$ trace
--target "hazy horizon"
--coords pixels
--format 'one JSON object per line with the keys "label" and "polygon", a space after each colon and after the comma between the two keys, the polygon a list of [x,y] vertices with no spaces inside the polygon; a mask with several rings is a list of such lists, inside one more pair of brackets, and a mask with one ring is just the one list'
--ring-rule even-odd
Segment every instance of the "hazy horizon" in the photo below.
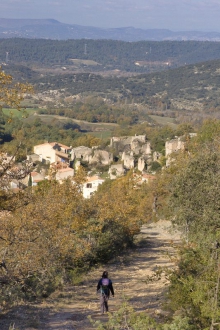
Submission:
{"label": "hazy horizon", "polygon": [[103,28],[110,28],[131,27],[145,29],[167,29],[173,31],[193,31],[220,32],[220,25],[219,21],[220,9],[220,1],[216,0],[183,0],[177,4],[175,0],[135,0],[101,0],[84,0],[1,0],[1,10],[0,17],[8,19],[55,19],[62,23]]}

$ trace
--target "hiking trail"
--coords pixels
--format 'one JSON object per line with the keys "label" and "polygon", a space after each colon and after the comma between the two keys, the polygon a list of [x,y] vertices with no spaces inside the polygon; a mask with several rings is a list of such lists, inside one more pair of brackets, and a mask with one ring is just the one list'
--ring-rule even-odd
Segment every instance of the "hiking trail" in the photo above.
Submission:
{"label": "hiking trail", "polygon": [[0,330],[8,330],[11,324],[17,330],[32,330],[36,329],[45,330],[90,330],[94,329],[88,319],[89,315],[94,320],[107,321],[107,315],[100,315],[99,297],[96,293],[96,289],[97,283],[101,276],[103,270],[107,270],[113,283],[115,293],[115,297],[109,299],[109,311],[113,312],[119,309],[125,297],[135,310],[140,311],[146,311],[148,314],[158,318],[165,313],[162,309],[163,298],[169,282],[164,273],[161,274],[160,279],[152,280],[156,271],[162,268],[171,268],[175,267],[176,248],[180,241],[180,236],[179,232],[172,229],[169,221],[161,220],[155,223],[145,224],[142,228],[140,234],[137,235],[137,248],[132,250],[110,262],[104,267],[95,269],[90,272],[81,285],[65,287],[62,291],[57,292],[53,294],[41,304],[22,306],[15,308],[2,318],[0,318]]}

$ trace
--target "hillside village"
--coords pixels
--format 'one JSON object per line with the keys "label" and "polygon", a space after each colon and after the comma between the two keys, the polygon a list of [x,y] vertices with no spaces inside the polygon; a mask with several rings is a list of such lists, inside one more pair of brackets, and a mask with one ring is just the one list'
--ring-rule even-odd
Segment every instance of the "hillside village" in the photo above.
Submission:
{"label": "hillside village", "polygon": [[46,142],[42,144],[34,146],[32,154],[27,155],[27,161],[33,170],[23,178],[19,179],[14,179],[10,181],[10,189],[24,189],[30,186],[35,186],[43,180],[54,179],[62,183],[62,181],[69,178],[74,180],[74,175],[80,166],[86,167],[88,175],[82,189],[84,198],[89,198],[107,178],[112,180],[122,176],[131,169],[137,170],[140,182],[147,182],[154,177],[155,171],[152,165],[156,164],[160,167],[164,165],[169,166],[172,153],[184,149],[185,142],[182,136],[165,142],[165,163],[162,154],[152,150],[151,143],[146,139],[146,135],[136,135],[134,136],[112,137],[108,146],[104,149],[97,147],[90,148],[83,146],[74,148],[58,142]]}

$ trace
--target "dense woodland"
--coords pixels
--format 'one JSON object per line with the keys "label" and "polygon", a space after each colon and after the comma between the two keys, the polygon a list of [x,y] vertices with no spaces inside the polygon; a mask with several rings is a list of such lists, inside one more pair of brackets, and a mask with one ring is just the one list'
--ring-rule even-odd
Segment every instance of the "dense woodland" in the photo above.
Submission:
{"label": "dense woodland", "polygon": [[[182,41],[166,41],[160,42],[150,41],[128,42],[109,40],[86,40],[88,39],[59,41],[54,40],[32,39],[13,38],[11,39],[0,39],[0,61],[5,63],[6,57],[6,52],[8,52],[8,62],[13,63],[22,63],[28,65],[35,65],[38,67],[46,66],[46,67],[59,65],[66,66],[74,65],[70,60],[75,59],[88,60],[96,62],[88,64],[90,66],[89,70],[101,71],[118,69],[123,71],[134,72],[151,72],[150,64],[153,66],[153,71],[164,69],[164,63],[169,63],[169,67],[175,67],[193,63],[203,62],[210,60],[219,59],[220,49],[220,43],[216,42]],[[138,61],[146,61],[146,67],[134,65]],[[81,62],[81,67],[86,67],[85,63]]]}
{"label": "dense woodland", "polygon": [[[146,328],[157,330],[190,330],[219,329],[220,319],[220,276],[219,269],[220,247],[220,200],[219,196],[220,178],[220,121],[216,119],[209,119],[197,126],[197,136],[189,140],[188,133],[192,131],[192,126],[184,124],[178,127],[179,133],[167,127],[157,129],[146,123],[116,128],[117,132],[145,133],[156,149],[163,148],[167,138],[171,138],[177,134],[184,134],[187,143],[185,151],[177,153],[170,167],[157,172],[155,180],[149,184],[143,184],[137,190],[137,183],[131,170],[125,177],[111,181],[107,180],[89,200],[82,199],[81,184],[85,180],[86,172],[82,166],[78,171],[73,185],[69,180],[60,185],[55,181],[45,181],[34,189],[28,189],[15,193],[4,188],[10,171],[2,165],[0,173],[0,205],[1,209],[0,226],[0,246],[1,266],[0,273],[1,306],[7,308],[22,301],[28,302],[47,297],[57,288],[65,283],[73,283],[77,275],[84,271],[89,271],[90,267],[106,261],[133,245],[134,238],[143,223],[160,219],[169,219],[182,231],[183,239],[176,262],[177,268],[167,274],[171,282],[167,303],[167,307],[174,317],[159,324],[145,314],[139,315],[134,312],[128,314],[126,310],[115,318],[114,327],[107,323],[98,329],[121,329],[126,314],[128,326],[134,330]],[[59,134],[66,129],[54,130],[38,121],[28,127],[13,118],[1,116],[1,136],[4,148],[7,139],[16,144],[21,150],[21,139],[24,147],[35,137],[50,129],[52,134]],[[0,99],[1,105],[18,108],[24,94],[30,91],[30,86],[21,84],[15,85],[11,77],[0,71]],[[73,141],[81,138],[79,130],[67,129],[68,135]],[[9,126],[14,124],[13,135]],[[151,207],[156,198],[156,207]]]}

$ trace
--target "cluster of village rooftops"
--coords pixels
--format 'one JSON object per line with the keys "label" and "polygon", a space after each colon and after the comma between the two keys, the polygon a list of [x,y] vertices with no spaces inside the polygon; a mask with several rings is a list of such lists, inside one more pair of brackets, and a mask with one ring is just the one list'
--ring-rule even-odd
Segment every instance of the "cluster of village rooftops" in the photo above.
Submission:
{"label": "cluster of village rooftops", "polygon": [[[105,180],[98,175],[100,172],[100,166],[107,166],[108,170],[108,178],[113,179],[124,175],[130,169],[136,168],[140,174],[140,182],[147,182],[155,177],[151,170],[151,162],[160,162],[161,154],[153,150],[149,141],[147,141],[145,135],[134,135],[136,136],[115,137],[111,137],[110,144],[104,151],[99,147],[95,147],[91,148],[83,146],[73,148],[62,144],[58,142],[47,142],[33,147],[33,154],[27,155],[27,160],[33,164],[39,163],[48,164],[50,169],[47,173],[42,166],[40,172],[33,171],[24,178],[20,180],[12,180],[10,184],[11,189],[24,188],[28,186],[36,186],[39,182],[48,179],[52,177],[61,183],[64,179],[71,178],[74,180],[74,175],[81,164],[87,162],[92,168],[93,176],[88,176],[82,190],[84,198],[89,198]],[[179,150],[183,150],[185,143],[180,137],[165,142],[165,148],[166,166],[169,166],[171,159],[171,155]],[[113,152],[118,154],[117,161],[113,158]],[[95,168],[99,164],[99,171]]]}

